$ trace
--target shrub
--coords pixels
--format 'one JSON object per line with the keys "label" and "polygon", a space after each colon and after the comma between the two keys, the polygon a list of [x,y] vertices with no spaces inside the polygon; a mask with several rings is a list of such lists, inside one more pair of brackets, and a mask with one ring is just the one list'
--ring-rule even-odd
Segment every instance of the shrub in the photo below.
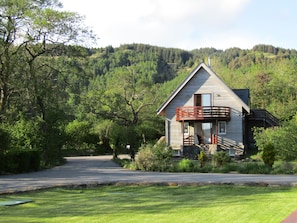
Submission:
{"label": "shrub", "polygon": [[226,163],[221,170],[222,173],[228,173],[232,171],[237,171],[238,169],[238,164],[236,163]]}
{"label": "shrub", "polygon": [[204,151],[200,151],[199,156],[198,154],[198,159],[200,164],[200,168],[201,167],[205,166],[205,164],[208,158]]}
{"label": "shrub", "polygon": [[142,146],[139,150],[136,160],[135,159],[137,168],[143,171],[148,171],[155,170],[156,160],[156,158],[152,151],[151,147],[147,145],[148,146]]}
{"label": "shrub", "polygon": [[8,132],[0,126],[0,175],[1,173],[4,169],[4,153],[9,147],[10,136]]}
{"label": "shrub", "polygon": [[9,133],[10,141],[8,150],[12,149],[13,150],[21,150],[25,147],[26,148],[34,148],[32,149],[40,148],[44,141],[44,136],[45,135],[41,134],[44,122],[38,118],[32,119],[25,118],[24,116],[20,115],[18,121],[17,121],[11,125],[6,125],[7,132]]}
{"label": "shrub", "polygon": [[33,150],[11,150],[4,155],[4,160],[5,160],[3,169],[5,172],[18,173],[28,172],[33,171],[37,171],[40,167],[40,155],[39,151]]}
{"label": "shrub", "polygon": [[227,153],[223,151],[220,151],[216,153],[213,156],[213,160],[215,164],[216,167],[222,167],[231,160],[229,154],[227,154]]}
{"label": "shrub", "polygon": [[135,161],[131,161],[129,158],[129,161],[126,163],[125,163],[123,167],[127,169],[133,170],[137,170],[137,166]]}
{"label": "shrub", "polygon": [[292,161],[297,159],[297,135],[292,133],[296,132],[297,128],[297,113],[288,121],[284,121],[281,126],[277,127],[264,129],[265,128],[254,128],[254,137],[259,151],[263,151],[265,145],[270,142],[278,149],[275,151],[277,159],[287,161]]}
{"label": "shrub", "polygon": [[1,125],[0,127],[0,154],[2,151],[2,153],[8,149],[9,147],[10,136],[7,130],[1,128]]}
{"label": "shrub", "polygon": [[265,164],[266,165],[271,168],[273,165],[275,161],[275,155],[276,157],[275,150],[275,149],[272,143],[268,143],[264,145],[263,150],[262,157],[263,161]]}
{"label": "shrub", "polygon": [[146,144],[141,147],[140,148],[135,161],[137,168],[141,170],[148,171],[163,171],[167,170],[170,166],[172,159],[172,150],[168,147],[167,147],[165,142],[161,142],[153,146],[150,144]]}
{"label": "shrub", "polygon": [[177,167],[178,167],[178,171],[186,172],[190,172],[194,170],[194,164],[192,160],[186,159],[181,159],[183,160],[179,161]]}
{"label": "shrub", "polygon": [[213,168],[213,167],[210,163],[206,163],[203,167],[201,167],[196,171],[203,173],[208,173],[212,172]]}
{"label": "shrub", "polygon": [[90,133],[91,125],[90,123],[86,121],[81,121],[75,120],[67,124],[66,128],[65,126],[65,131],[67,143],[67,148],[79,148],[79,149],[83,148],[86,143],[85,143],[90,137]]}
{"label": "shrub", "polygon": [[152,147],[152,151],[155,156],[157,160],[165,160],[167,161],[172,159],[172,150],[171,148],[167,146],[165,141],[162,141],[157,143]]}
{"label": "shrub", "polygon": [[252,163],[243,163],[239,166],[238,171],[239,173],[250,174],[266,174],[270,173],[270,170],[272,170],[263,163],[255,162]]}
{"label": "shrub", "polygon": [[274,174],[296,174],[297,172],[297,166],[291,163],[287,162],[282,162],[279,164],[274,164],[272,172]]}
{"label": "shrub", "polygon": [[4,154],[0,152],[0,176],[3,171],[4,173],[4,163],[5,159],[4,158]]}
{"label": "shrub", "polygon": [[135,162],[133,161],[131,161],[131,159],[124,158],[122,159],[118,158],[114,158],[113,161],[121,166],[126,169],[129,169],[136,170],[135,166]]}

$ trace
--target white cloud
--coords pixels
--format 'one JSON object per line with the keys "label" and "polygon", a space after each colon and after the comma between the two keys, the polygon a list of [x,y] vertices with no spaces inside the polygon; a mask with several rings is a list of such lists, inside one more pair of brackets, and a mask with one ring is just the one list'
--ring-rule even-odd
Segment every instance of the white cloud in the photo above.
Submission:
{"label": "white cloud", "polygon": [[227,36],[231,34],[228,30],[229,28],[249,2],[249,0],[165,0],[111,0],[105,1],[99,0],[86,0],[82,1],[70,0],[62,0],[65,9],[78,12],[86,17],[86,22],[96,33],[100,39],[98,41],[98,46],[103,47],[109,45],[117,46],[127,43],[144,43],[161,46],[189,49],[200,48],[200,46],[213,46],[223,48],[229,44],[234,45],[233,43],[242,42],[242,36],[229,38],[220,41],[220,43],[215,43],[219,36]]}

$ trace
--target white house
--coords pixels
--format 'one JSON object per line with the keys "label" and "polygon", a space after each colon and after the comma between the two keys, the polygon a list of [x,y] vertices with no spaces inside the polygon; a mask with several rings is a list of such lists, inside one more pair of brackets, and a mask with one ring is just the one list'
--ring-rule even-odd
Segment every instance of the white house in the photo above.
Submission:
{"label": "white house", "polygon": [[156,113],[165,117],[165,123],[166,141],[174,150],[176,155],[189,156],[196,156],[198,152],[202,149],[211,153],[215,153],[218,149],[229,150],[230,155],[240,155],[244,153],[244,149],[249,142],[248,135],[250,135],[251,125],[253,119],[251,114],[254,114],[248,105],[249,97],[249,92],[247,89],[235,90],[231,90],[206,64],[202,63],[195,68],[159,108]]}

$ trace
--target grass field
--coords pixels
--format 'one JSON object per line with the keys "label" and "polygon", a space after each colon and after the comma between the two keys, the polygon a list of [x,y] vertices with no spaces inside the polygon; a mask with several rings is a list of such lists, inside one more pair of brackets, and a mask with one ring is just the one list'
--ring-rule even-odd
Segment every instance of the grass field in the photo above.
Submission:
{"label": "grass field", "polygon": [[297,209],[297,188],[273,187],[263,187],[229,186],[218,185],[218,186],[112,186],[106,186],[84,189],[71,189],[59,188],[47,190],[17,194],[0,196],[0,202],[11,200],[30,199],[34,202],[13,206],[0,206],[0,222],[64,222],[69,222],[73,223],[82,222],[88,223],[97,222],[142,223],[147,222],[151,223],[168,222],[186,223],[190,222],[225,223],[231,223],[235,222],[244,223],[279,223],[292,212]]}

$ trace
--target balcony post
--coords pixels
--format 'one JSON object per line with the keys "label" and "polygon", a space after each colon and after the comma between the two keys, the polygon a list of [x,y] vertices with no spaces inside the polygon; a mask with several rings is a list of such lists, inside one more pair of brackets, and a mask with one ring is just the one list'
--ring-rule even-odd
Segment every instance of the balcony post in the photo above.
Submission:
{"label": "balcony post", "polygon": [[216,132],[215,139],[215,143],[218,144],[218,121],[216,118]]}
{"label": "balcony post", "polygon": [[182,134],[183,140],[182,144],[184,147],[184,120],[182,120]]}

